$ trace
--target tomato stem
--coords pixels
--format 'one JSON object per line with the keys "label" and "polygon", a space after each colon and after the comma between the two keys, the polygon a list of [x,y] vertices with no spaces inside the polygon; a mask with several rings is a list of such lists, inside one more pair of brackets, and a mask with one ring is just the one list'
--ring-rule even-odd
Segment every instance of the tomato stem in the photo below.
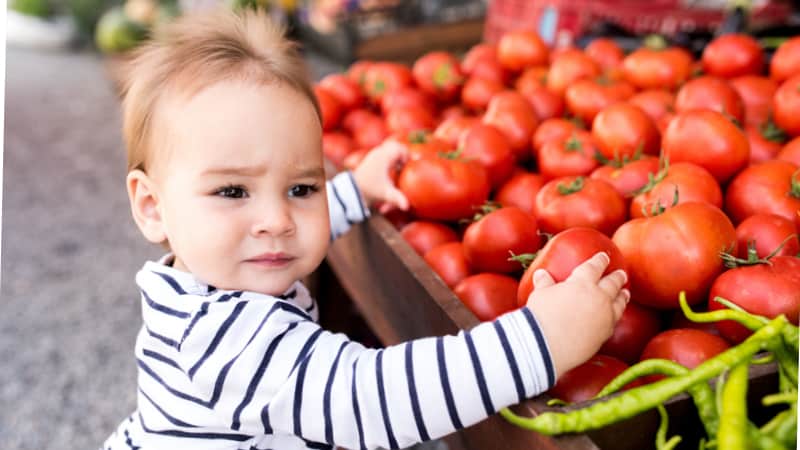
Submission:
{"label": "tomato stem", "polygon": [[471,222],[476,222],[492,212],[502,208],[502,204],[498,202],[494,201],[488,201],[477,208],[479,210],[473,217]]}
{"label": "tomato stem", "polygon": [[584,186],[584,177],[580,176],[573,180],[570,184],[566,185],[560,182],[557,186],[558,192],[562,195],[569,195],[578,192],[582,190]]}
{"label": "tomato stem", "polygon": [[523,269],[527,269],[537,256],[539,252],[531,253],[526,253],[517,255],[510,251],[509,252],[511,256],[507,259],[510,261],[515,261],[520,263]]}
{"label": "tomato stem", "polygon": [[[648,182],[644,186],[639,189],[632,192],[633,197],[634,196],[642,194],[649,192],[655,188],[668,174],[669,168],[669,159],[666,157],[662,157],[659,161],[659,170],[656,174],[648,173]],[[676,191],[677,193],[677,186]]]}
{"label": "tomato stem", "polygon": [[770,119],[769,119],[760,126],[760,133],[764,139],[769,141],[779,143],[781,144],[787,141],[787,136],[785,132],[780,128]]}
{"label": "tomato stem", "polygon": [[[793,173],[790,179],[790,187],[789,196],[800,199],[800,179],[798,179],[798,175],[800,175],[800,169],[799,169]],[[800,212],[797,213],[800,214]]]}
{"label": "tomato stem", "polygon": [[408,133],[408,141],[413,144],[420,144],[425,143],[429,141],[429,133],[424,130],[415,130]]}
{"label": "tomato stem", "polygon": [[583,146],[581,142],[577,137],[575,133],[571,133],[573,134],[567,140],[564,145],[565,151],[572,152],[577,151],[584,155]]}

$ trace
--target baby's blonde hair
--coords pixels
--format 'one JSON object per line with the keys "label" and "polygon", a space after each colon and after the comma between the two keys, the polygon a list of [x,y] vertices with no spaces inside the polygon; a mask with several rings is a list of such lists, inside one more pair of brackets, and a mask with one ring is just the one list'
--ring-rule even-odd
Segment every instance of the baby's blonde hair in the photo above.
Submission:
{"label": "baby's blonde hair", "polygon": [[168,118],[158,117],[158,107],[164,96],[177,94],[190,97],[207,87],[221,81],[235,79],[260,83],[277,83],[286,85],[304,95],[313,105],[319,118],[321,113],[302,58],[295,43],[285,37],[284,29],[270,20],[267,15],[250,11],[238,14],[224,9],[214,11],[188,14],[156,30],[152,38],[134,52],[126,65],[121,86],[123,110],[123,134],[128,156],[127,165],[128,171],[139,169],[146,172],[154,154],[153,141],[154,126],[158,123],[168,123]]}

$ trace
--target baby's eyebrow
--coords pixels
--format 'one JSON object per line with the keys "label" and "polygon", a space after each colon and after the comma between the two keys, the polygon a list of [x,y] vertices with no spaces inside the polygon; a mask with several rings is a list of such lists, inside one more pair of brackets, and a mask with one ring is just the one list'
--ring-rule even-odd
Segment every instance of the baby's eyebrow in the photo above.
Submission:
{"label": "baby's eyebrow", "polygon": [[265,169],[259,166],[222,166],[218,167],[212,167],[207,169],[202,172],[202,175],[237,175],[254,176],[263,173]]}
{"label": "baby's eyebrow", "polygon": [[324,177],[325,173],[323,168],[319,166],[311,167],[298,170],[298,172],[294,175],[298,178],[313,178]]}

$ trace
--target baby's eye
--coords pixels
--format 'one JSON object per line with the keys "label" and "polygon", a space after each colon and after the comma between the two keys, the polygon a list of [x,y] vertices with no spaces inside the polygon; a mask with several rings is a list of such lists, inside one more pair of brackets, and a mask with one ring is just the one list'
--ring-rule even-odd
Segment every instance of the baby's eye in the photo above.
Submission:
{"label": "baby's eye", "polygon": [[244,198],[248,196],[247,191],[241,186],[236,186],[230,185],[218,189],[214,194],[222,197],[239,199],[240,198]]}
{"label": "baby's eye", "polygon": [[289,193],[290,197],[301,197],[299,198],[308,197],[318,191],[318,186],[312,185],[299,184],[293,186],[289,189]]}

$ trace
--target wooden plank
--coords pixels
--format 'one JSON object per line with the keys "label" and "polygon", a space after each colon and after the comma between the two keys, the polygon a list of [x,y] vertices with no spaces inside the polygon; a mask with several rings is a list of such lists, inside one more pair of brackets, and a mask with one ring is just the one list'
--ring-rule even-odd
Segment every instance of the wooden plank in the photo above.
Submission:
{"label": "wooden plank", "polygon": [[419,25],[407,28],[402,28],[392,32],[362,40],[356,43],[354,54],[356,59],[365,59],[396,60],[410,62],[427,52],[435,49],[444,51],[459,52],[467,50],[471,46],[480,42],[483,35],[484,19],[478,19],[452,23]]}

